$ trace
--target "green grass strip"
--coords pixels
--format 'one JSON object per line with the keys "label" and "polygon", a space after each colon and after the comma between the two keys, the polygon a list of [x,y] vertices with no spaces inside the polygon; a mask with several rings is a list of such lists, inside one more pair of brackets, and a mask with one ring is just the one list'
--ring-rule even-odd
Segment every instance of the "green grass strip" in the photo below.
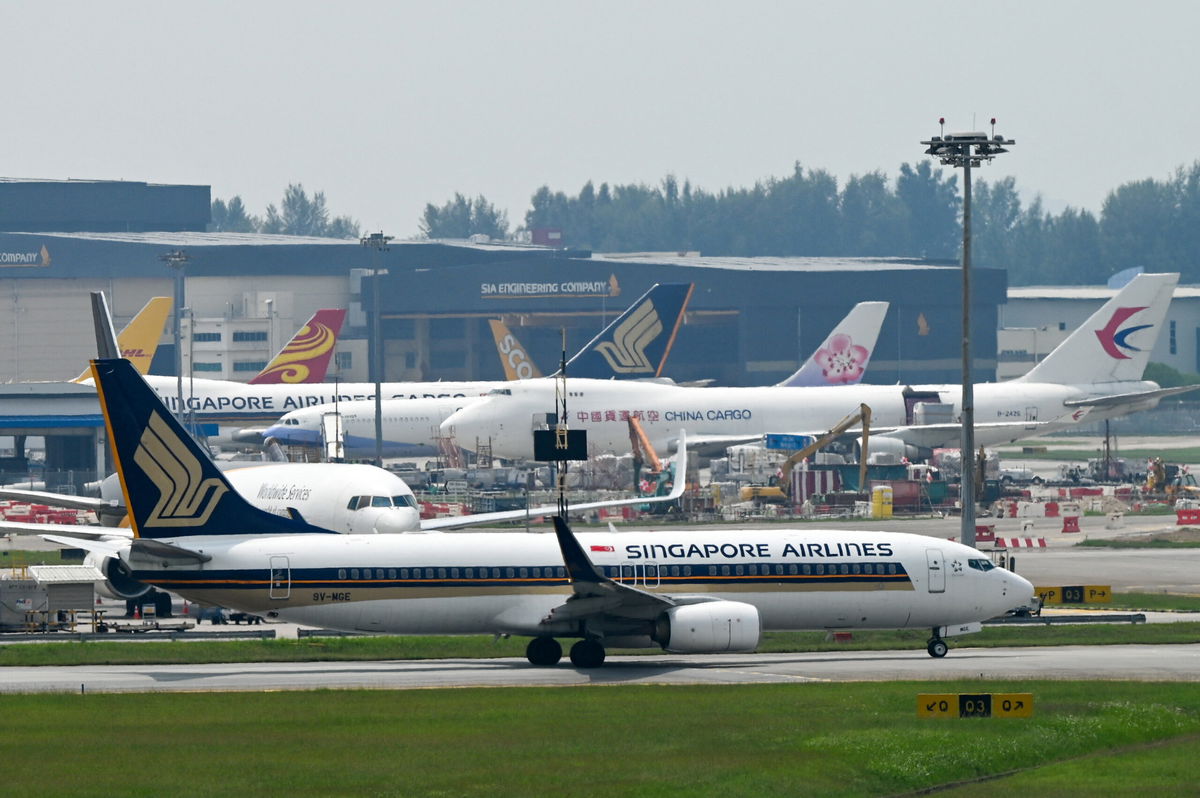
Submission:
{"label": "green grass strip", "polygon": [[[1127,752],[1134,746],[1162,743],[1164,772],[1147,785],[1164,788],[1143,794],[1179,794],[1196,782],[1175,749],[1200,734],[1200,685],[1111,682],[965,682],[604,687],[315,692],[0,696],[5,729],[0,741],[6,793],[25,796],[210,796],[214,795],[347,796],[645,796],[873,796],[912,792],[1013,771],[1023,771],[1021,778],[1087,778],[1092,795],[1115,795],[1133,786],[1121,767],[1069,770],[1082,758]],[[1035,717],[1028,719],[923,719],[916,716],[917,692],[1033,692]],[[1006,794],[1085,794],[1034,789]],[[1133,773],[1152,777],[1153,769],[1137,767]],[[70,761],[55,763],[54,751]]]}
{"label": "green grass strip", "polygon": [[[376,637],[308,638],[300,640],[148,641],[102,641],[0,645],[0,666],[80,665],[85,664],[181,664],[259,662],[407,660],[419,659],[523,657],[527,638],[499,639],[481,636],[380,636]],[[1142,644],[1172,644],[1200,642],[1200,621],[1159,624],[1079,625],[988,627],[980,633],[950,640],[952,647]],[[850,642],[840,643],[826,640],[826,632],[779,632],[766,634],[758,651],[773,653],[854,650],[924,649],[929,634],[927,629],[886,631],[855,631]],[[660,654],[659,649],[618,650],[610,653]]]}

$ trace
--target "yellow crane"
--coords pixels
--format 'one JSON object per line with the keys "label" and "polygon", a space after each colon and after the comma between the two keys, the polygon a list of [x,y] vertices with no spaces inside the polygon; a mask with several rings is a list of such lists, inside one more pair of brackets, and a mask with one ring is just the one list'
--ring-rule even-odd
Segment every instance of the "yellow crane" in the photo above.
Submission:
{"label": "yellow crane", "polygon": [[866,487],[869,430],[872,410],[865,404],[860,404],[859,408],[836,423],[829,431],[815,439],[811,444],[795,452],[782,463],[780,480],[784,491],[791,495],[791,474],[795,466],[804,459],[828,444],[853,426],[861,422],[862,426],[862,442],[860,456],[860,469],[859,490],[864,491]]}

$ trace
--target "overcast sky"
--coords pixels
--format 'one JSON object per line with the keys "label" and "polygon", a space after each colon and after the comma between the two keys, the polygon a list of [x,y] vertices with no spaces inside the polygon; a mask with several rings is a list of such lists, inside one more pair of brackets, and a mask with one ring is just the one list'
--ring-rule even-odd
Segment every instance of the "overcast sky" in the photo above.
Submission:
{"label": "overcast sky", "polygon": [[1167,177],[1199,156],[1200,109],[1191,86],[1200,72],[1200,4],[1192,2],[673,2],[256,2],[9,2],[0,7],[6,65],[0,175],[13,177],[119,179],[211,185],[214,199],[240,195],[254,214],[279,199],[290,181],[326,193],[331,210],[400,237],[414,236],[425,203],[442,204],[456,192],[486,195],[518,226],[538,185],[575,194],[585,181],[657,183],[667,172],[712,191],[789,174],[795,161],[845,177],[877,169],[894,178],[901,163],[922,159],[920,140],[936,134],[939,115],[950,129],[985,129],[990,116],[1017,145],[979,175],[989,180],[1012,174],[1025,195],[1041,194],[1051,210],[1071,204],[1098,211],[1108,191],[1129,180]]}

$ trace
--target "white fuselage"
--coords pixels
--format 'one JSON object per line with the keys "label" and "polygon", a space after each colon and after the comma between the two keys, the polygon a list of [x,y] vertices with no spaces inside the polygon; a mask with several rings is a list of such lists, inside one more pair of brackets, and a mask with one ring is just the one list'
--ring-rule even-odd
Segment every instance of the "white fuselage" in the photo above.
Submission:
{"label": "white fuselage", "polygon": [[[509,532],[424,535],[374,535],[210,536],[173,541],[212,557],[207,563],[164,566],[161,562],[133,562],[134,577],[192,599],[334,629],[397,634],[471,634],[572,635],[576,625],[545,620],[573,594],[554,534]],[[1027,580],[991,564],[984,554],[954,542],[910,534],[839,530],[748,530],[585,533],[576,538],[605,576],[653,594],[745,602],[758,609],[764,629],[875,628],[931,627],[976,622],[999,614],[1030,599],[1033,588]]]}
{"label": "white fuselage", "polygon": [[[568,381],[567,412],[569,428],[587,430],[590,453],[629,451],[628,416],[636,415],[656,451],[665,454],[683,429],[692,437],[750,437],[773,433],[818,434],[827,430],[863,402],[872,409],[872,428],[912,427],[916,402],[950,407],[953,420],[959,421],[961,388],[949,385],[895,386],[703,388],[647,383],[614,383],[610,381],[581,379]],[[1158,388],[1155,383],[1133,382],[1077,386],[1013,381],[974,385],[976,442],[984,446],[1059,430],[1077,424],[1085,415],[1092,420],[1143,408],[1123,406],[1118,410],[1088,411],[1063,405],[1065,401]],[[488,397],[457,412],[443,423],[442,433],[469,449],[475,440],[491,442],[493,455],[511,458],[532,458],[532,430],[542,423],[555,404],[554,385],[527,381],[508,384]],[[949,432],[947,441],[956,444],[957,436]]]}
{"label": "white fuselage", "polygon": [[[308,407],[374,399],[374,383],[268,384],[253,385],[231,381],[186,378],[182,382],[184,407],[200,423],[239,424],[270,422],[293,410]],[[482,395],[506,382],[382,382],[382,399],[444,398]],[[145,379],[165,405],[174,413],[179,405],[176,378],[148,375]]]}
{"label": "white fuselage", "polygon": [[[436,454],[441,424],[456,411],[483,399],[477,396],[400,399],[383,399],[380,403],[382,411],[382,456],[387,457],[411,457]],[[323,419],[336,410],[333,406],[322,405],[289,412],[262,432],[263,438],[274,438],[284,445],[316,447],[325,444]],[[338,402],[336,409],[339,419],[345,457],[372,456],[376,453],[375,430],[375,401]]]}

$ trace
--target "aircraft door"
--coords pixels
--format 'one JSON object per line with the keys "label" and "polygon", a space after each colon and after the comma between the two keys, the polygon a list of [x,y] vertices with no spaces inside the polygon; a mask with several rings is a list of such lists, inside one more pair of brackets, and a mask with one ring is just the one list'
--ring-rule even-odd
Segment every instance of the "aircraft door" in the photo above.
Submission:
{"label": "aircraft door", "polygon": [[937,549],[927,549],[928,587],[928,591],[932,593],[941,593],[945,591],[945,576],[943,556],[941,550]]}
{"label": "aircraft door", "polygon": [[269,598],[277,600],[285,600],[290,598],[290,565],[288,556],[272,555],[269,559]]}
{"label": "aircraft door", "polygon": [[1034,430],[1037,428],[1038,414],[1038,406],[1030,406],[1025,409],[1026,430]]}

